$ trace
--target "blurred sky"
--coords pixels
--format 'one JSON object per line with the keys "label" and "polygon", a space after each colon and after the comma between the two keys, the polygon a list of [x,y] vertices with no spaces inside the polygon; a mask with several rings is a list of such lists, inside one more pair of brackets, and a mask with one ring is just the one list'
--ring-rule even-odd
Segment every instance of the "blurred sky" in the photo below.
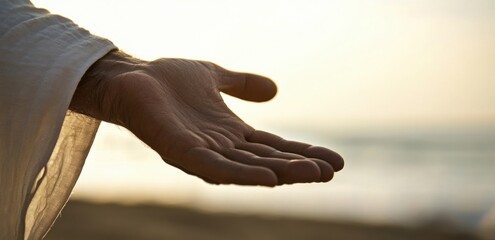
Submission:
{"label": "blurred sky", "polygon": [[251,0],[247,1],[211,0],[207,1],[193,0],[32,0],[35,4],[68,17],[95,34],[108,38],[123,50],[138,57],[149,60],[161,57],[173,57],[209,60],[233,70],[256,72],[273,78],[279,84],[279,95],[267,104],[254,104],[228,98],[227,102],[237,114],[255,126],[280,126],[325,129],[430,126],[469,126],[492,125],[495,121],[495,0],[429,0],[407,1],[388,0],[366,1],[352,0],[340,1],[318,0],[305,1],[283,0]]}

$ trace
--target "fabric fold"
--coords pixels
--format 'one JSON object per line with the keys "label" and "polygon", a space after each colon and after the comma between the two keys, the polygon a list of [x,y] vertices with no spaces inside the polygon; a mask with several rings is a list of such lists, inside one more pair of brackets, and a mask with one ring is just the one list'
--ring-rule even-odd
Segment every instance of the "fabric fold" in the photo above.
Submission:
{"label": "fabric fold", "polygon": [[94,36],[68,19],[34,7],[30,2],[23,0],[0,1],[0,164],[0,239],[42,239],[66,202],[79,175],[98,127],[99,122],[88,117],[68,111],[72,96],[81,78],[89,67],[115,47],[110,41]]}

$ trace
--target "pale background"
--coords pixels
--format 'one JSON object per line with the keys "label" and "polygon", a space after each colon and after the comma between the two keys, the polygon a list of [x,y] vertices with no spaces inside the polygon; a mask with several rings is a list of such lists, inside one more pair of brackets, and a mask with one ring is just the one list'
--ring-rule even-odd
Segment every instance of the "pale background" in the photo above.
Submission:
{"label": "pale background", "polygon": [[274,132],[293,139],[324,145],[342,153],[346,160],[346,167],[331,183],[287,186],[272,189],[256,187],[212,186],[162,163],[159,157],[125,130],[106,124],[102,125],[82,175],[76,187],[74,197],[97,201],[152,202],[187,205],[214,211],[270,212],[276,214],[338,219],[377,223],[420,224],[438,219],[474,231],[495,225],[495,177],[492,173],[495,168],[495,5],[493,0],[349,1],[319,1],[259,0],[243,1],[87,0],[34,0],[35,4],[70,18],[93,33],[110,39],[121,49],[137,57],[149,60],[161,57],[191,58],[211,61],[233,70],[254,72],[271,77],[279,85],[279,93],[274,100],[263,104],[249,103],[227,97],[226,101],[237,114],[255,127]]}

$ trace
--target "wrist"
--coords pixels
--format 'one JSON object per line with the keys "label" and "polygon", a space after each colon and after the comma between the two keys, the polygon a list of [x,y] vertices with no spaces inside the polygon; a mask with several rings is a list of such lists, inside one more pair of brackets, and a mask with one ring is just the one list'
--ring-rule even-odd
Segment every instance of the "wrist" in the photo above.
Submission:
{"label": "wrist", "polygon": [[118,50],[114,50],[105,55],[93,64],[85,73],[81,79],[72,98],[69,109],[75,112],[81,113],[101,120],[105,119],[103,105],[103,101],[105,101],[106,89],[110,81],[118,76],[137,69],[146,62],[132,57]]}

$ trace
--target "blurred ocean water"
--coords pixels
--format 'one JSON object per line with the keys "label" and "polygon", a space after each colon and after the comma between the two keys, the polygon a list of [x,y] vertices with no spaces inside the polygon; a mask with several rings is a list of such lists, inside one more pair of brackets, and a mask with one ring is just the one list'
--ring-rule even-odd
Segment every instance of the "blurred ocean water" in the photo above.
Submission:
{"label": "blurred ocean water", "polygon": [[[478,129],[474,130],[458,129],[445,131],[394,132],[368,135],[350,136],[335,139],[335,146],[347,159],[347,172],[342,174],[343,181],[358,192],[365,193],[362,198],[371,198],[371,204],[363,203],[366,207],[363,211],[387,221],[395,221],[413,224],[449,224],[470,229],[477,228],[495,205],[495,135],[493,129]],[[369,210],[375,208],[381,210]]]}
{"label": "blurred ocean water", "polygon": [[105,124],[100,130],[83,172],[74,192],[74,198],[128,203],[139,202],[151,202],[192,206],[208,211],[224,211],[272,214],[362,222],[376,224],[387,224],[411,226],[426,226],[472,232],[493,231],[495,225],[495,128],[400,131],[395,130],[375,132],[366,131],[334,134],[323,131],[285,131],[280,134],[290,138],[330,147],[343,155],[346,160],[346,165],[343,171],[336,174],[331,183],[317,184],[299,184],[274,188],[226,186],[212,186],[163,163],[155,153],[126,131]]}

